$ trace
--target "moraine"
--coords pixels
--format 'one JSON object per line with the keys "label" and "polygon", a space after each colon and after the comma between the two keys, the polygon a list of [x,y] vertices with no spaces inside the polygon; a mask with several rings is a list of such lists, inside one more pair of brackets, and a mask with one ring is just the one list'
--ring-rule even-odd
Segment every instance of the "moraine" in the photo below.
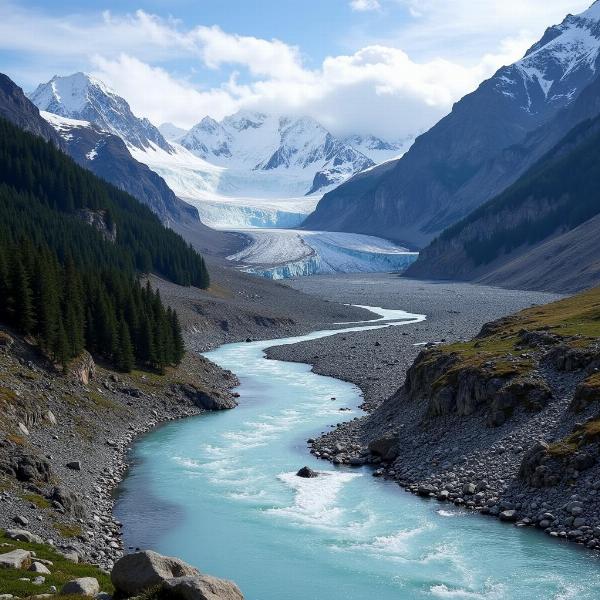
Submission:
{"label": "moraine", "polygon": [[[588,599],[599,597],[600,579],[596,557],[573,546],[553,542],[537,532],[519,529],[408,494],[392,483],[373,479],[369,468],[334,467],[307,454],[306,441],[336,421],[357,417],[362,394],[354,385],[312,373],[309,365],[265,359],[264,351],[268,346],[290,344],[363,328],[359,326],[336,331],[323,331],[287,339],[225,345],[205,356],[239,376],[240,405],[236,410],[205,415],[165,425],[143,438],[134,448],[130,473],[121,488],[115,514],[123,522],[126,545],[152,548],[163,553],[181,556],[206,572],[236,580],[248,600],[363,600],[371,597],[378,600],[436,598],[534,600],[567,598]],[[372,309],[383,316],[379,323],[369,323],[364,329],[400,325],[424,318],[399,311]],[[304,464],[321,473],[316,479],[299,479],[294,472]]]}

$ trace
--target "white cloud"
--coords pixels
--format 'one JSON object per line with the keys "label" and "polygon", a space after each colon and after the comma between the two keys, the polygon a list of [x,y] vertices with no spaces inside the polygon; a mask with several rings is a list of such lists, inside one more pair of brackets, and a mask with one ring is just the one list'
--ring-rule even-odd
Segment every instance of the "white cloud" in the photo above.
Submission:
{"label": "white cloud", "polygon": [[350,2],[350,6],[353,11],[363,12],[370,11],[379,10],[381,7],[379,0],[353,0]]}
{"label": "white cloud", "polygon": [[[480,0],[475,9],[471,0],[394,0],[413,12],[413,17],[397,39],[381,43],[369,43],[354,52],[328,57],[312,69],[306,66],[299,48],[276,39],[264,39],[230,33],[217,26],[186,28],[175,20],[163,19],[140,10],[129,15],[115,15],[106,12],[83,16],[50,17],[0,1],[0,48],[26,53],[36,59],[33,64],[61,65],[64,73],[82,68],[91,70],[130,102],[135,114],[147,116],[157,124],[168,120],[188,128],[208,113],[217,119],[242,107],[309,114],[323,121],[336,132],[370,132],[390,138],[401,138],[427,128],[449,111],[453,103],[501,66],[517,60],[534,38],[528,28],[535,22],[538,36],[547,24],[561,20],[568,0]],[[180,62],[206,69],[220,82],[206,89],[172,72],[169,67]],[[473,39],[486,33],[496,41],[494,52],[481,52],[482,43],[473,51]],[[513,24],[512,30],[502,25],[502,36],[490,33],[503,19]],[[459,47],[472,47],[467,58],[462,57],[451,40],[460,39]],[[534,20],[533,9],[543,5],[545,9]],[[367,0],[354,0],[364,8],[374,3]],[[523,28],[514,25],[522,20]]]}

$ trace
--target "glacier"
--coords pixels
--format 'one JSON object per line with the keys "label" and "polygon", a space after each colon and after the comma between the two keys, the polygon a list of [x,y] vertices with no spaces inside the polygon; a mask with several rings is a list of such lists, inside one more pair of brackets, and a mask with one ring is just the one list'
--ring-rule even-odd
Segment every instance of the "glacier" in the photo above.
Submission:
{"label": "glacier", "polygon": [[240,230],[251,240],[243,250],[226,258],[236,264],[240,270],[272,279],[283,279],[293,277],[332,273],[371,272],[402,272],[417,259],[418,253],[396,245],[390,241],[368,235],[337,232],[291,230]]}

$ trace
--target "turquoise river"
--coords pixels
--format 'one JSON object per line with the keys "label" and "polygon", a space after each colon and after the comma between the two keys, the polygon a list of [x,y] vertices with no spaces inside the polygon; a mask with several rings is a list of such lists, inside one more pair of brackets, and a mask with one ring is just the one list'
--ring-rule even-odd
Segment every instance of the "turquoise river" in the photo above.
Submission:
{"label": "turquoise river", "polygon": [[[393,483],[372,478],[370,468],[335,467],[308,454],[306,441],[337,422],[360,415],[361,392],[356,386],[333,378],[315,375],[307,365],[265,359],[264,350],[271,346],[295,343],[359,329],[398,326],[425,318],[405,312],[371,308],[382,317],[377,321],[285,339],[225,345],[205,355],[211,360],[239,376],[240,406],[234,410],[207,414],[163,425],[139,440],[132,450],[130,470],[119,491],[115,515],[123,522],[125,544],[180,557],[208,573],[236,581],[248,600],[405,600],[434,598],[532,600],[600,598],[600,562],[597,557],[571,544],[554,541],[531,529],[521,529],[449,506],[412,496]],[[316,479],[300,479],[294,473],[305,464],[321,473]]]}

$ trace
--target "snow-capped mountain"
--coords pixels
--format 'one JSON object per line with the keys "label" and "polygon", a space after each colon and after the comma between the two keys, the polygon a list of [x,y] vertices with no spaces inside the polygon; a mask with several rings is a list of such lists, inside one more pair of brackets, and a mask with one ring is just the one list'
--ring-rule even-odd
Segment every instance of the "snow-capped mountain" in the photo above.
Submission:
{"label": "snow-capped mountain", "polygon": [[147,118],[138,118],[133,114],[127,101],[119,96],[101,81],[87,74],[77,73],[69,76],[55,76],[49,82],[41,84],[28,97],[40,110],[68,118],[90,122],[105,130],[117,135],[129,145],[141,149],[149,148],[153,144],[168,152],[173,152],[173,149],[156,127]]}
{"label": "snow-capped mountain", "polygon": [[[260,112],[241,111],[219,122],[207,116],[178,140],[181,144],[197,156],[213,164],[230,168],[257,171],[292,171],[305,174],[308,184],[303,193],[314,193],[325,187],[336,185],[353,174],[375,165],[373,160],[347,142],[336,138],[319,123],[310,117],[295,117],[265,114]],[[389,146],[387,150],[393,153],[396,149]]]}
{"label": "snow-capped mountain", "polygon": [[560,25],[549,27],[542,38],[527,51],[524,58],[511,65],[500,70],[494,77],[496,89],[516,102],[525,111],[532,114],[547,112],[549,106],[562,106],[569,103],[586,84],[596,72],[600,47],[600,2],[595,2],[589,9],[578,15],[568,15]]}
{"label": "snow-capped mountain", "polygon": [[125,143],[120,137],[89,122],[60,116],[52,113],[41,111],[40,115],[59,135],[68,154],[79,164],[119,188],[127,192],[149,207],[164,223],[173,223],[198,222],[198,213],[195,208],[176,197],[163,179],[146,165],[134,159]]}
{"label": "snow-capped mountain", "polygon": [[186,134],[187,130],[179,127],[172,123],[168,122],[161,124],[158,128],[159,131],[167,141],[174,141]]}
{"label": "snow-capped mountain", "polygon": [[[589,9],[578,15],[568,15],[561,24],[549,28],[539,42],[532,46],[521,60],[500,69],[474,91],[455,104],[450,114],[421,136],[399,160],[386,163],[359,174],[324,196],[303,225],[313,229],[356,232],[387,237],[414,247],[424,246],[442,231],[512,184],[539,154],[529,150],[538,142],[536,135],[546,126],[561,129],[554,122],[598,76],[600,61],[600,2],[596,1]],[[524,153],[521,147],[527,140],[528,151]]]}
{"label": "snow-capped mountain", "polygon": [[[275,226],[298,225],[315,206],[321,194],[357,173],[399,154],[398,147],[371,136],[352,136],[353,143],[336,137],[313,118],[270,115],[259,112],[241,111],[219,122],[207,116],[187,132],[171,123],[166,123],[157,128],[146,119],[136,117],[125,100],[94,77],[81,73],[63,77],[55,76],[50,82],[39,85],[30,97],[40,110],[64,118],[87,122],[122,139],[134,159],[145,164],[162,177],[177,196],[194,205],[207,224],[221,227],[254,225]],[[82,136],[84,129],[76,127],[67,135]]]}
{"label": "snow-capped mountain", "polygon": [[408,138],[400,142],[389,142],[372,135],[351,135],[342,139],[343,142],[359,151],[377,164],[399,157],[408,149],[414,138]]}

